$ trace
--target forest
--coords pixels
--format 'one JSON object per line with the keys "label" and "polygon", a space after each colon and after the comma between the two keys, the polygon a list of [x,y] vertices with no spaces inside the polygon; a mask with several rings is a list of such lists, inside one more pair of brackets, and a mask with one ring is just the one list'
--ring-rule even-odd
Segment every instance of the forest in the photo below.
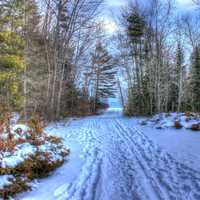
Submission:
{"label": "forest", "polygon": [[[57,192],[61,195],[62,191],[58,191],[54,187],[55,197],[49,199],[96,200],[98,195],[93,191],[99,189],[98,175],[101,171],[103,160],[109,166],[110,174],[114,173],[111,186],[111,190],[108,196],[100,196],[97,200],[132,200],[132,196],[140,200],[159,200],[182,199],[184,193],[183,184],[177,190],[169,189],[168,182],[164,183],[154,177],[169,175],[182,182],[183,178],[180,174],[186,174],[186,185],[192,200],[200,199],[198,191],[199,184],[191,180],[200,180],[200,176],[191,170],[191,175],[187,170],[187,163],[183,167],[183,171],[179,173],[179,166],[174,158],[154,145],[154,137],[146,136],[142,131],[148,131],[148,127],[140,130],[137,124],[154,126],[158,129],[168,128],[200,130],[200,0],[194,0],[182,1],[184,8],[180,6],[181,0],[61,0],[0,0],[0,198],[6,199],[31,188],[30,183],[36,179],[46,177],[51,171],[63,165],[68,170],[65,160],[78,150],[72,144],[85,144],[83,150],[87,164],[83,165],[83,172],[88,176],[88,180],[82,173],[71,186],[62,185],[68,193],[62,198],[57,198]],[[142,176],[138,180],[147,179],[152,189],[150,196],[143,181],[141,185],[145,188],[140,188],[139,183],[132,180],[134,173],[128,176],[126,166],[129,170],[136,163],[134,170]],[[111,98],[119,102],[121,108],[113,110],[109,102]],[[121,191],[118,181],[128,190],[134,192],[129,194],[125,190]],[[158,164],[158,168],[166,167],[166,173],[154,170]],[[129,181],[134,183],[135,190],[128,188]],[[160,190],[160,196],[154,197],[154,190]],[[173,175],[167,163],[171,163],[171,167],[176,171]],[[153,177],[145,175],[148,170],[152,171]],[[164,179],[172,182],[172,186],[176,185],[174,180]],[[91,193],[89,186],[95,187]],[[190,160],[186,151],[187,157],[182,160]],[[159,160],[159,152],[163,153]],[[68,128],[68,123],[74,124]],[[119,168],[124,173],[122,177]],[[144,189],[144,195],[139,191]],[[105,155],[106,162],[101,155]],[[190,188],[189,183],[195,187]],[[139,122],[139,117],[144,120]],[[123,151],[126,146],[127,152]]]}
{"label": "forest", "polygon": [[[125,24],[127,32],[125,38],[121,39],[121,49],[128,79],[129,88],[128,93],[127,114],[150,115],[161,112],[190,111],[199,112],[200,95],[199,88],[200,82],[199,75],[200,71],[199,64],[199,12],[186,13],[186,14],[175,11],[174,6],[172,1],[160,1],[154,0],[149,7],[143,8],[136,5],[126,15],[124,24]],[[199,5],[198,1],[194,2]],[[127,62],[131,62],[131,64],[127,64]],[[128,51],[130,53],[123,53]]]}
{"label": "forest", "polygon": [[[102,98],[111,97],[120,93],[121,100],[127,115],[150,115],[161,112],[178,111],[200,111],[200,82],[199,17],[198,9],[192,14],[177,13],[172,1],[163,1],[153,0],[147,7],[137,1],[121,11],[121,15],[118,20],[120,31],[109,38],[102,29],[102,22],[97,20],[98,9],[102,7],[103,1],[57,1],[46,0],[41,2],[16,0],[9,1],[1,1],[0,14],[0,42],[1,47],[0,56],[1,75],[0,80],[0,103],[11,110],[22,112],[25,119],[36,113],[49,120],[53,120],[75,115],[86,115],[95,112]],[[115,50],[109,51],[109,45],[114,46]],[[196,5],[200,3],[195,0]]]}
{"label": "forest", "polygon": [[[1,90],[0,94],[1,104],[4,104],[12,110],[21,111],[25,119],[36,113],[48,120],[55,120],[68,116],[89,114],[96,111],[100,96],[101,97],[113,96],[116,70],[114,58],[110,54],[104,46],[100,26],[95,20],[97,9],[100,5],[102,1],[80,1],[70,2],[65,0],[61,1],[40,1],[41,6],[34,0],[27,1],[17,0],[1,1],[0,32],[1,50],[0,64],[1,68]],[[42,6],[42,10],[38,7]]]}

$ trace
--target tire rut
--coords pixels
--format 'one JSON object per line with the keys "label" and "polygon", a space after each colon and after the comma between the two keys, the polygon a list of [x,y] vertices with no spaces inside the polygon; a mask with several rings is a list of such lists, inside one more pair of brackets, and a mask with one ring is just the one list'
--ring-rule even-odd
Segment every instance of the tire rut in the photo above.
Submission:
{"label": "tire rut", "polygon": [[[151,170],[153,175],[152,177],[154,181],[156,181],[159,188],[164,189],[169,198],[167,199],[184,200],[182,199],[191,200],[196,200],[200,199],[200,175],[194,170],[176,161],[172,156],[167,153],[163,151],[150,140],[135,128],[131,129],[124,126],[119,122],[121,121],[116,121],[118,127],[129,137],[130,141],[138,150],[137,152],[140,156],[138,161],[142,160],[142,161],[147,163],[148,167],[148,175]],[[166,199],[161,196],[160,199]]]}

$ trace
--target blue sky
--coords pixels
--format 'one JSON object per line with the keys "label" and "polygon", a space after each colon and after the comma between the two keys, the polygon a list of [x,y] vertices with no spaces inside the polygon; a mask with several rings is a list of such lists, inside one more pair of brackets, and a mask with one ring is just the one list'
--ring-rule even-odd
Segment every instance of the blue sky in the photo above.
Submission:
{"label": "blue sky", "polygon": [[[106,4],[111,7],[119,7],[127,4],[128,0],[106,0]],[[193,4],[192,0],[175,0],[177,4],[177,6],[187,9],[188,9],[188,6],[191,7],[195,5]]]}
{"label": "blue sky", "polygon": [[[122,7],[127,5],[128,2],[130,2],[130,0],[105,0],[104,12],[102,16],[102,20],[104,21],[104,30],[109,34],[113,34],[117,31],[118,27],[116,22],[115,22],[117,14],[119,13]],[[177,9],[177,12],[189,12],[196,8],[192,0],[175,0]]]}

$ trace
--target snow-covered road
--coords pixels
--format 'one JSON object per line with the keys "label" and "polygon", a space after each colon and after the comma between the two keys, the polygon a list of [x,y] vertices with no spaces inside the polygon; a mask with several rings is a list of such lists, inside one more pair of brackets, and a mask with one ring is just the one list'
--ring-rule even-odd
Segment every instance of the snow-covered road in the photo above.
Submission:
{"label": "snow-covered road", "polygon": [[40,181],[32,192],[29,192],[19,195],[18,199],[23,200],[42,200],[46,199],[51,200],[200,200],[200,173],[182,163],[177,161],[169,154],[153,142],[144,134],[131,124],[129,119],[122,116],[118,110],[112,110],[101,116],[89,117],[82,119],[72,121],[68,127],[64,123],[60,124],[56,127],[50,126],[48,131],[52,133],[56,133],[65,138],[66,145],[70,146],[71,152],[71,156],[67,162],[50,177]]}

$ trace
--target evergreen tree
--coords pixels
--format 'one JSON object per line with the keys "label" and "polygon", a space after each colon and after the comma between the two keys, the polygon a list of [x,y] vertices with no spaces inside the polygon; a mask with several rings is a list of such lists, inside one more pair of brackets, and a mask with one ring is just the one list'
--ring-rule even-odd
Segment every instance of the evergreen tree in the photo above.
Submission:
{"label": "evergreen tree", "polygon": [[134,8],[131,13],[128,17],[127,19],[128,25],[128,29],[127,31],[128,35],[131,45],[131,52],[133,60],[134,70],[134,76],[135,76],[134,80],[130,86],[129,84],[129,94],[127,112],[132,115],[135,114],[146,114],[151,112],[150,109],[150,94],[148,90],[149,81],[147,71],[147,69],[145,69],[145,61],[147,64],[148,60],[148,40],[146,43],[147,28],[145,24],[145,22],[138,9]]}
{"label": "evergreen tree", "polygon": [[17,0],[8,0],[2,2],[0,16],[0,75],[0,95],[1,103],[3,102],[9,104],[9,106],[16,109],[20,107],[23,103],[23,99],[21,90],[22,86],[22,82],[20,77],[21,71],[22,73],[25,67],[26,67],[23,54],[25,45],[23,34],[24,19],[23,10],[23,1]]}
{"label": "evergreen tree", "polygon": [[98,109],[97,108],[97,104],[100,99],[100,98],[104,98],[113,97],[115,93],[115,87],[114,87],[116,83],[115,76],[116,75],[115,62],[113,58],[112,57],[102,45],[101,43],[100,43],[96,45],[96,48],[94,54],[92,54],[92,72],[89,73],[92,78],[93,83],[94,87],[94,110]]}
{"label": "evergreen tree", "polygon": [[174,67],[173,72],[170,77],[172,81],[171,80],[170,93],[170,102],[169,100],[170,106],[170,110],[173,111],[180,111],[182,103],[183,91],[184,66],[184,55],[182,47],[180,42],[178,42],[176,54],[176,63]]}
{"label": "evergreen tree", "polygon": [[200,112],[200,48],[198,45],[196,48],[195,46],[192,56],[192,63],[191,80],[192,98],[192,108],[194,112]]}
{"label": "evergreen tree", "polygon": [[136,8],[132,11],[132,12],[128,17],[127,22],[128,20],[128,34],[133,45],[135,45],[141,42],[142,37],[144,36],[145,24],[144,20],[143,19],[140,15]]}

